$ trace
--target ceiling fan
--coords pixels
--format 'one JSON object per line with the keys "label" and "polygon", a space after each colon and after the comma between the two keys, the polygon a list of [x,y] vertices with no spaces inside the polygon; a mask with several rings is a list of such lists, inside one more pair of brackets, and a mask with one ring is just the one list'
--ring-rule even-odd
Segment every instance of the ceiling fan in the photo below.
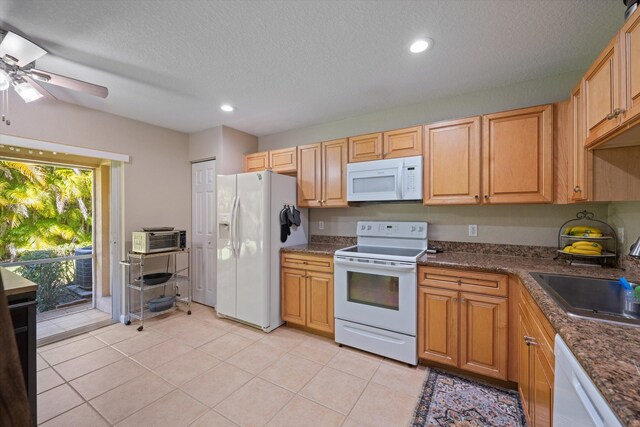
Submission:
{"label": "ceiling fan", "polygon": [[12,86],[17,94],[27,103],[43,98],[48,99],[57,99],[40,84],[50,84],[94,95],[106,99],[109,90],[105,87],[35,68],[35,61],[45,55],[47,51],[30,41],[12,32],[0,30],[0,36],[2,40],[0,44],[0,92],[6,92]]}

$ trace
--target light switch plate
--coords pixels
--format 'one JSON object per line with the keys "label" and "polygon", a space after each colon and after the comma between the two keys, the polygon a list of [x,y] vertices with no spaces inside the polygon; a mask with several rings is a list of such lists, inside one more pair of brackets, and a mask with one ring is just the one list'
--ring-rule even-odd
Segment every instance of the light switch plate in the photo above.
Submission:
{"label": "light switch plate", "polygon": [[478,233],[478,228],[477,224],[470,224],[469,227],[468,235],[471,237],[477,237]]}
{"label": "light switch plate", "polygon": [[324,221],[320,221],[319,220],[318,225],[319,230],[324,230]]}

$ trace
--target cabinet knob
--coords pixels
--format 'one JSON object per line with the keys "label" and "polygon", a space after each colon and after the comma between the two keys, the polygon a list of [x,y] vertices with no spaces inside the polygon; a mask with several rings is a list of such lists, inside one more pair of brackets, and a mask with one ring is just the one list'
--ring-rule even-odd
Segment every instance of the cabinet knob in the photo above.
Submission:
{"label": "cabinet knob", "polygon": [[457,279],[457,284],[460,285],[461,285],[462,282],[461,279]]}
{"label": "cabinet knob", "polygon": [[581,192],[581,188],[579,186],[575,186],[573,190],[576,193]]}
{"label": "cabinet knob", "polygon": [[466,303],[466,299],[465,298],[461,298],[461,303],[464,303],[462,304]]}
{"label": "cabinet knob", "polygon": [[613,110],[614,117],[616,117],[622,114],[626,111],[625,109],[617,108]]}
{"label": "cabinet knob", "polygon": [[488,195],[484,195],[484,199],[489,199],[489,196]]}
{"label": "cabinet knob", "polygon": [[479,199],[479,195],[475,195],[474,197],[477,201]]}
{"label": "cabinet knob", "polygon": [[608,114],[607,114],[606,118],[607,120],[611,120],[617,116],[612,112]]}
{"label": "cabinet knob", "polygon": [[457,298],[455,296],[452,300],[454,303],[457,302]]}

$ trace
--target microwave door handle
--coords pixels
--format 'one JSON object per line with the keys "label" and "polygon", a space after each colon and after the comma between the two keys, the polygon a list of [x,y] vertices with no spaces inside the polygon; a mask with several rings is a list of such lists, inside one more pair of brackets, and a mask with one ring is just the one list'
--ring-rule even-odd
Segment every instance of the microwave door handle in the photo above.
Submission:
{"label": "microwave door handle", "polygon": [[403,193],[402,189],[403,177],[402,178],[403,170],[403,161],[400,161],[398,167],[398,176],[396,186],[397,186],[396,191],[398,200],[402,200],[403,198]]}

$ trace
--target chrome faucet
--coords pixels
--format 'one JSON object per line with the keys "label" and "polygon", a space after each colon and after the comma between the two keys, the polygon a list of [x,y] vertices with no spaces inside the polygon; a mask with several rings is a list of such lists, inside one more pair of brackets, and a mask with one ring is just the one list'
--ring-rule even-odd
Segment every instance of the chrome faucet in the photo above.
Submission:
{"label": "chrome faucet", "polygon": [[640,258],[640,236],[637,241],[630,247],[630,252],[629,254],[630,256]]}

